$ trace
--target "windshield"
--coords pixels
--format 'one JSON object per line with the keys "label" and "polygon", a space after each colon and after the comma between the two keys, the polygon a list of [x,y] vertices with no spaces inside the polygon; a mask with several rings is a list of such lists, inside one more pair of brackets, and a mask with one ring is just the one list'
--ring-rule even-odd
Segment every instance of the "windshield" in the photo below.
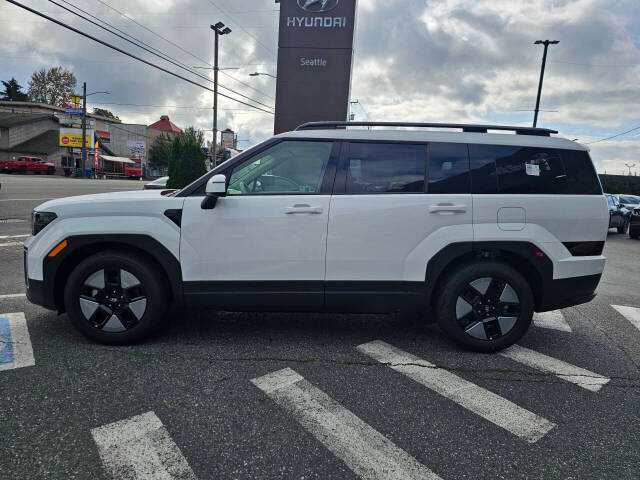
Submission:
{"label": "windshield", "polygon": [[626,204],[631,204],[635,205],[640,204],[640,197],[624,196],[620,196],[619,198],[621,203]]}

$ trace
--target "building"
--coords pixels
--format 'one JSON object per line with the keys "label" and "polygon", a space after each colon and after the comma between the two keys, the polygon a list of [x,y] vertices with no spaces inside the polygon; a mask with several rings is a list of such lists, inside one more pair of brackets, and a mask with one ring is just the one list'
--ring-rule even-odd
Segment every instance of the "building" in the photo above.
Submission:
{"label": "building", "polygon": [[[65,108],[56,106],[38,103],[10,101],[0,101],[0,160],[23,156],[37,156],[56,165],[56,173],[70,175],[78,168],[82,168],[81,148],[74,148],[61,145],[63,133],[68,129],[81,129],[81,115],[66,115]],[[97,141],[100,154],[127,159],[138,159],[146,176],[163,176],[166,172],[166,166],[155,167],[148,160],[149,149],[157,137],[163,135],[171,140],[182,130],[170,121],[168,116],[161,116],[160,120],[149,126],[138,124],[125,124],[117,119],[97,115],[87,112],[87,134],[93,138],[88,154],[86,168],[93,168],[93,146]]]}

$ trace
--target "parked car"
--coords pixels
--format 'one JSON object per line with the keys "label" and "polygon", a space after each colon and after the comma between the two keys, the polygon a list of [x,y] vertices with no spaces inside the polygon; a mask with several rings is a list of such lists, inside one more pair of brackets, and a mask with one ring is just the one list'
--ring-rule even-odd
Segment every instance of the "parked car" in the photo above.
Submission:
{"label": "parked car", "polygon": [[627,232],[631,215],[631,211],[623,206],[615,195],[609,194],[605,194],[609,210],[609,228],[616,228],[619,234]]}
{"label": "parked car", "polygon": [[640,207],[640,197],[633,195],[620,194],[616,196],[622,206],[626,207],[630,211],[634,210],[635,208]]}
{"label": "parked car", "polygon": [[630,238],[635,239],[640,238],[640,206],[633,209],[632,214],[630,218],[629,230],[629,234]]}
{"label": "parked car", "polygon": [[166,189],[167,182],[169,177],[165,176],[166,177],[161,177],[151,182],[145,184],[143,187],[144,190],[162,190]]}
{"label": "parked car", "polygon": [[[170,303],[232,311],[264,311],[385,313],[401,309],[434,313],[442,329],[461,346],[478,351],[496,351],[516,343],[529,328],[534,311],[543,312],[588,302],[593,298],[606,262],[603,253],[609,219],[607,203],[586,146],[553,135],[555,131],[537,128],[469,125],[322,122],[303,125],[295,131],[280,134],[228,160],[186,187],[166,195],[153,191],[121,192],[51,200],[38,206],[33,213],[33,235],[24,243],[27,296],[31,302],[66,313],[75,327],[92,340],[116,345],[139,341],[160,326]],[[488,133],[489,129],[509,131],[512,135]],[[416,128],[378,130],[384,126]],[[439,132],[418,127],[440,127]]]}
{"label": "parked car", "polygon": [[54,174],[56,169],[55,164],[47,162],[38,157],[23,156],[10,160],[0,160],[0,171],[7,173],[12,173],[16,172],[21,174],[32,173],[37,174],[44,173],[50,175]]}

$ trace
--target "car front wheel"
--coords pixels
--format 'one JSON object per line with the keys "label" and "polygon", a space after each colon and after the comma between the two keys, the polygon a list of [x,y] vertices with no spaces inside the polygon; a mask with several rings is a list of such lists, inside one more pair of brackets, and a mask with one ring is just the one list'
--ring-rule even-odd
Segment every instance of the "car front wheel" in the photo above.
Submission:
{"label": "car front wheel", "polygon": [[113,251],[94,254],[79,264],[70,275],[65,290],[65,307],[72,324],[83,334],[96,342],[108,344],[127,344],[141,340],[160,327],[167,308],[167,290],[162,274],[154,265],[143,258],[135,255]]}
{"label": "car front wheel", "polygon": [[481,352],[493,352],[509,347],[520,339],[527,332],[532,319],[534,307],[534,299],[531,288],[522,275],[508,265],[496,262],[480,261],[462,267],[451,273],[446,279],[439,290],[436,307],[439,325],[455,342],[471,350]]}

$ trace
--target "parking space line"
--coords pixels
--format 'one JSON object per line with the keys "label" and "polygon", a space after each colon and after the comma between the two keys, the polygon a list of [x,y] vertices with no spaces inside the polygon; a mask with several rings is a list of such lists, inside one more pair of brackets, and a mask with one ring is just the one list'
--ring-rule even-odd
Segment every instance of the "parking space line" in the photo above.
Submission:
{"label": "parking space line", "polygon": [[0,236],[0,239],[19,238],[26,238],[30,236],[30,234],[22,234],[18,235],[6,235]]}
{"label": "parking space line", "polygon": [[438,476],[361,419],[320,390],[315,387],[292,369],[286,368],[255,379],[250,381],[269,396],[273,401],[295,417],[298,422],[329,450],[346,464],[359,478],[375,480],[428,479],[437,480]]}
{"label": "parking space line", "polygon": [[32,346],[24,313],[20,312],[18,313],[0,314],[0,371],[8,370],[32,366],[36,365],[35,363]]}
{"label": "parking space line", "polygon": [[560,310],[548,311],[550,312],[535,313],[533,319],[535,326],[541,328],[552,329],[567,332],[573,332]]}
{"label": "parking space line", "polygon": [[25,297],[26,297],[26,294],[24,293],[15,293],[13,294],[4,294],[0,295],[0,299],[16,298]]}
{"label": "parking space line", "polygon": [[356,347],[361,352],[399,372],[474,413],[530,443],[535,443],[557,425],[529,411],[498,395],[435,365],[381,341],[377,340]]}
{"label": "parking space line", "polygon": [[22,245],[25,243],[23,242],[9,242],[5,243],[0,243],[0,247],[6,247],[13,246]]}
{"label": "parking space line", "polygon": [[134,417],[92,429],[91,433],[97,446],[100,457],[105,468],[114,480],[170,480],[174,479],[187,480],[195,480],[196,476],[181,452],[178,446],[174,443],[166,429],[154,412],[151,411]]}
{"label": "parking space line", "polygon": [[562,379],[594,392],[598,391],[611,379],[576,366],[518,345],[514,345],[498,353],[501,355],[528,366],[546,373],[550,373]]}
{"label": "parking space line", "polygon": [[640,308],[627,306],[610,305],[621,314],[639,330],[640,330]]}

